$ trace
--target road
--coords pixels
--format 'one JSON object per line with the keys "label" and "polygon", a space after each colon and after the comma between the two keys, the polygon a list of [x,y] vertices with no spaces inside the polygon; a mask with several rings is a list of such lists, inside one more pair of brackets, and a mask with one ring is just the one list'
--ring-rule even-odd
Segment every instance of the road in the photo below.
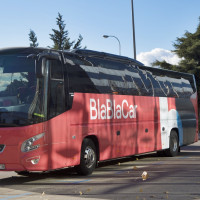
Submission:
{"label": "road", "polygon": [[[14,200],[18,199],[27,200],[39,199],[44,200],[63,200],[68,199],[73,200],[88,199],[92,200],[97,199],[101,200],[106,199],[122,200],[126,199],[147,200],[161,199],[178,200],[189,200],[193,199],[200,200],[200,139],[198,142],[192,145],[182,148],[180,154],[176,157],[158,157],[156,153],[148,154],[150,155],[137,156],[110,162],[101,163],[92,175],[84,177],[76,175],[73,171],[73,169],[62,170],[45,174],[35,173],[28,177],[18,175],[14,172],[0,172],[0,200]],[[145,170],[148,175],[144,181],[142,178],[142,174]]]}

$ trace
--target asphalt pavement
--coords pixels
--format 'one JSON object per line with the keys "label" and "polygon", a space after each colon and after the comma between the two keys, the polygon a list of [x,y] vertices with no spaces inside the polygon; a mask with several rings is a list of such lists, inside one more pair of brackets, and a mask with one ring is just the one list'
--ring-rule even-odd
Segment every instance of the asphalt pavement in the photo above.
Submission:
{"label": "asphalt pavement", "polygon": [[156,153],[145,155],[137,156],[101,163],[99,167],[95,170],[93,174],[89,176],[79,176],[71,169],[62,170],[45,174],[35,173],[27,177],[18,175],[14,172],[0,172],[0,200],[33,200],[37,199],[44,200],[77,200],[86,199],[95,200],[93,199],[110,200],[132,199],[141,200],[168,199],[173,200],[189,200],[193,199],[200,200],[200,139],[198,142],[182,148],[180,154],[176,157],[158,157]]}

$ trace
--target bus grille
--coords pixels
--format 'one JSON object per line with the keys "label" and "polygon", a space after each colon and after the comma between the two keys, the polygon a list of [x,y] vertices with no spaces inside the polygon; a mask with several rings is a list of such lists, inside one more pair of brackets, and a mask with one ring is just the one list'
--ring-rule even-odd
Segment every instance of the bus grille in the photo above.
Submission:
{"label": "bus grille", "polygon": [[5,145],[1,144],[0,145],[0,153],[2,153],[5,147]]}

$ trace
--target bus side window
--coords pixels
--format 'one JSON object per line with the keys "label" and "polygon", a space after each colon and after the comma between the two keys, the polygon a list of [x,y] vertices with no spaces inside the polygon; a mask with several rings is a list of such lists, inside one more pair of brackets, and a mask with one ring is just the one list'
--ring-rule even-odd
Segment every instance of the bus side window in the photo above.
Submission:
{"label": "bus side window", "polygon": [[64,112],[65,110],[65,102],[64,87],[64,83],[62,66],[61,62],[58,60],[51,60],[50,63],[50,81],[49,88],[50,86],[49,93],[49,118],[55,117],[56,116]]}
{"label": "bus side window", "polygon": [[163,91],[165,97],[168,96],[169,91],[169,87],[168,89],[167,85],[165,85],[165,80],[166,82],[165,77],[161,76],[156,76],[156,80],[157,79],[162,91]]}
{"label": "bus side window", "polygon": [[99,77],[101,82],[104,86],[105,93],[118,94],[125,94],[127,93],[126,89],[127,90],[126,82],[124,70],[125,70],[126,65],[122,63],[110,60],[96,59],[96,63],[99,69]]}
{"label": "bus side window", "polygon": [[153,86],[153,85],[150,80],[147,76],[147,74],[146,70],[141,70],[143,69],[138,68],[138,73],[140,77],[141,80],[145,86],[146,91],[147,89],[147,93],[146,95],[144,90],[143,93],[145,93],[141,95],[143,96],[152,96],[154,95]]}
{"label": "bus side window", "polygon": [[162,89],[161,88],[161,87],[158,81],[157,80],[155,75],[152,74],[154,73],[147,71],[146,71],[148,79],[151,81],[153,88],[152,86],[153,90],[153,95],[156,96],[165,96],[165,95]]}
{"label": "bus side window", "polygon": [[127,87],[127,94],[130,95],[140,95],[140,90],[136,83],[135,82],[133,77],[138,76],[138,74],[136,70],[135,71],[134,66],[129,65],[131,66],[126,65],[128,66],[125,69],[125,76]]}
{"label": "bus side window", "polygon": [[166,80],[164,84],[165,84],[169,91],[168,93],[168,97],[178,97],[177,93],[175,91],[171,82],[171,78],[170,77],[166,77],[165,80]]}
{"label": "bus side window", "polygon": [[189,80],[187,80],[183,78],[181,78],[183,90],[184,92],[184,96],[187,98],[191,96],[194,92],[190,83]]}

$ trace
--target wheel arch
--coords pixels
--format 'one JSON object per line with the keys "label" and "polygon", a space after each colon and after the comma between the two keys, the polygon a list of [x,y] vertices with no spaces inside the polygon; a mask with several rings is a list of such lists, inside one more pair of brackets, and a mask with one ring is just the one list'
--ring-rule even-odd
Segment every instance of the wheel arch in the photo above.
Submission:
{"label": "wheel arch", "polygon": [[170,136],[173,130],[174,131],[175,131],[178,137],[178,142],[179,140],[179,132],[178,128],[172,128],[170,132]]}
{"label": "wheel arch", "polygon": [[96,135],[89,135],[87,136],[83,139],[83,140],[87,138],[88,139],[92,140],[96,148],[97,160],[98,162],[100,157],[99,145],[99,141]]}
{"label": "wheel arch", "polygon": [[180,152],[179,143],[179,138],[178,129],[176,128],[172,128],[174,129],[171,129],[169,140],[169,148],[165,150],[165,154],[170,157],[173,157],[178,155],[178,152]]}

